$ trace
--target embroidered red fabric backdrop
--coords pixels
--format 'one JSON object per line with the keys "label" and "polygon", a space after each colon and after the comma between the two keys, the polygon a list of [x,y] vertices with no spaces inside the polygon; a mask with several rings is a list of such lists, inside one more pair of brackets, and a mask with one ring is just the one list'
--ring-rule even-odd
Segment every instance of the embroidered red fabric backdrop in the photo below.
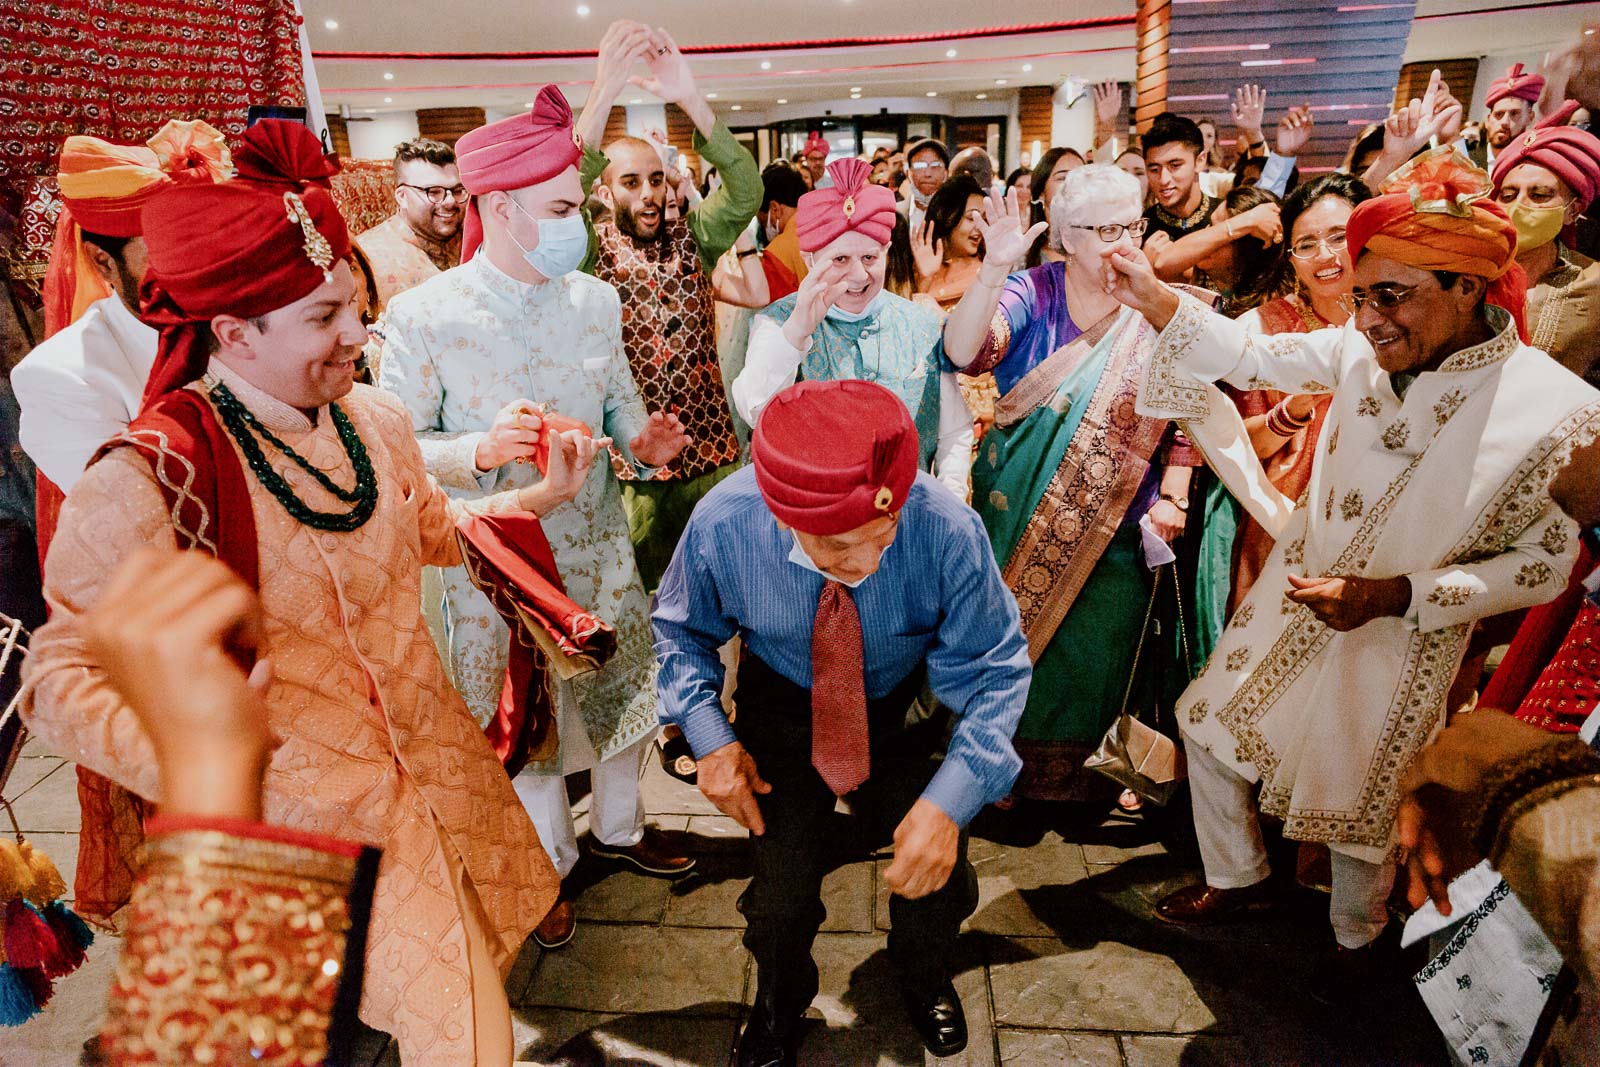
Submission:
{"label": "embroidered red fabric backdrop", "polygon": [[244,131],[249,105],[303,106],[305,100],[297,15],[292,0],[31,0],[0,15],[0,33],[7,45],[0,81],[0,204],[9,215],[21,215],[20,258],[33,259],[35,250],[48,251],[55,210],[22,213],[29,196],[53,198],[53,181],[39,182],[52,172],[62,139],[77,132],[124,143],[142,143],[170,118],[205,119],[231,139]]}

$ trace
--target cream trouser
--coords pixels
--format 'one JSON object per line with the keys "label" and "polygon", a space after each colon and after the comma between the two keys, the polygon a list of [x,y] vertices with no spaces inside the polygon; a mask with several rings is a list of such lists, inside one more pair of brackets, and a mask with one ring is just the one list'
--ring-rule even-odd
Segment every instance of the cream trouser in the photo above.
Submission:
{"label": "cream trouser", "polygon": [[[646,820],[640,790],[641,763],[653,742],[653,735],[645,737],[614,756],[591,767],[590,830],[598,841],[611,847],[628,847],[640,842]],[[513,787],[524,805],[559,876],[564,879],[575,868],[579,855],[574,822],[563,775],[537,774],[525,770],[513,779]]]}
{"label": "cream trouser", "polygon": [[[1253,885],[1268,877],[1270,869],[1252,797],[1253,784],[1216,759],[1200,745],[1185,745],[1193,802],[1194,818],[1207,884],[1218,889],[1233,889]],[[1355,949],[1374,941],[1388,921],[1386,904],[1396,875],[1394,863],[1372,864],[1335,851],[1331,853],[1333,885],[1329,919],[1339,945]]]}

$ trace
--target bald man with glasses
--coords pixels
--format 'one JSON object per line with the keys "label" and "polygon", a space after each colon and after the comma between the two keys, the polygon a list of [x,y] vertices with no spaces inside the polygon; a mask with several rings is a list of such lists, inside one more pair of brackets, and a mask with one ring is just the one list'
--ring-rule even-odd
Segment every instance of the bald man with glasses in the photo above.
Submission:
{"label": "bald man with glasses", "polygon": [[371,263],[379,297],[379,306],[373,310],[380,313],[393,297],[460,263],[461,229],[469,194],[459,180],[454,149],[441,142],[419,138],[397,144],[394,165],[394,197],[398,211],[385,221],[361,234],[355,241]]}

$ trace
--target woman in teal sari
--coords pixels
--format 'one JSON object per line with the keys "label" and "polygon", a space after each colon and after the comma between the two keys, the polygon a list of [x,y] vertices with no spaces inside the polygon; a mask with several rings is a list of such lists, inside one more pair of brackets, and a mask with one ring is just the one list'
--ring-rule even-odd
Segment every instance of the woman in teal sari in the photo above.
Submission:
{"label": "woman in teal sari", "polygon": [[[994,429],[982,440],[973,468],[973,498],[1018,604],[1035,665],[1034,680],[1015,743],[1025,763],[1014,793],[1038,800],[1089,800],[1099,783],[1082,766],[1123,706],[1151,599],[1153,554],[1185,532],[1190,476],[1201,460],[1165,421],[1140,418],[1133,409],[1141,375],[1155,349],[1156,333],[1136,315],[1128,315],[1104,289],[1109,255],[1137,247],[1143,228],[1138,181],[1112,165],[1082,167],[1069,174],[1051,206],[1050,238],[1066,259],[1007,276],[1036,234],[1019,229],[1015,206],[993,201],[986,207],[986,256],[979,277],[944,325],[944,356],[967,374],[992,371],[1001,390]],[[1173,585],[1168,576],[1139,665],[1130,711],[1168,693],[1176,695],[1189,680],[1178,664]]]}

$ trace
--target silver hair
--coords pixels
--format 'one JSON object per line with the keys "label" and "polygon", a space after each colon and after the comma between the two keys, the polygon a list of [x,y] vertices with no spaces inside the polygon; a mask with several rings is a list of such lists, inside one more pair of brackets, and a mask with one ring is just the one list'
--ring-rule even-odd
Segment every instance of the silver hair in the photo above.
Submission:
{"label": "silver hair", "polygon": [[1138,180],[1112,163],[1088,165],[1076,168],[1067,174],[1050,205],[1050,240],[1052,247],[1059,251],[1064,250],[1064,231],[1072,225],[1093,225],[1113,221],[1109,214],[1122,206],[1130,208],[1135,216],[1142,214],[1142,198]]}

